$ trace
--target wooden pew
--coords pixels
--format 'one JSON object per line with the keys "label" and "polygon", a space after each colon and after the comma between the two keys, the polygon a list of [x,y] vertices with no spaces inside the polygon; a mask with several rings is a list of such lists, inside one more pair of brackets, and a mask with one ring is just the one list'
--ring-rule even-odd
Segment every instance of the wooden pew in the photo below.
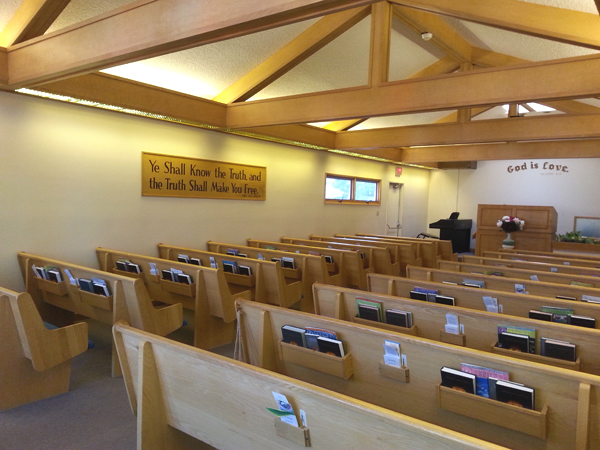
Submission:
{"label": "wooden pew", "polygon": [[560,251],[546,252],[530,250],[522,250],[517,248],[513,249],[503,249],[501,248],[497,251],[504,253],[522,254],[542,256],[571,258],[583,260],[600,261],[600,248],[596,253],[578,252]]}
{"label": "wooden pew", "polygon": [[509,260],[505,259],[486,257],[482,257],[470,255],[462,255],[462,263],[513,268],[531,270],[568,274],[582,275],[600,277],[600,268],[596,268],[582,267],[573,265],[555,264],[545,263],[547,262]]}
{"label": "wooden pew", "polygon": [[[355,237],[367,239],[376,239],[404,243],[413,243],[419,246],[419,252],[423,257],[425,264],[431,264],[426,267],[434,267],[437,259],[456,261],[458,260],[458,253],[453,253],[452,242],[448,240],[412,238],[408,237],[391,236],[371,234],[357,233]],[[430,248],[432,244],[434,248],[433,252]]]}
{"label": "wooden pew", "polygon": [[[58,326],[73,322],[74,313],[111,325],[120,320],[129,320],[135,327],[160,335],[166,335],[182,326],[183,318],[181,304],[158,309],[154,307],[142,280],[136,279],[47,258],[19,251],[18,258],[26,289],[36,303],[45,321]],[[106,281],[110,296],[106,297],[80,290],[78,284],[73,284],[64,270],[68,270],[75,279],[86,278],[98,278]],[[36,277],[33,272],[32,265],[58,267],[63,281],[58,283]],[[112,366],[112,375],[117,377],[121,374],[115,349],[113,345]]]}
{"label": "wooden pew", "polygon": [[[192,265],[175,261],[170,261],[160,258],[100,248],[96,248],[96,252],[100,269],[106,272],[120,275],[129,278],[137,279],[152,300],[177,307],[189,309],[194,311],[194,345],[200,348],[209,349],[230,343],[235,339],[235,322],[236,316],[234,303],[237,298],[251,298],[250,290],[246,290],[233,295],[229,290],[227,282],[221,269]],[[162,279],[162,270],[171,270],[172,268],[180,270],[192,277],[193,284],[189,285]],[[119,259],[126,259],[142,268],[140,274],[118,270],[115,262]],[[150,264],[155,265],[157,270],[156,274],[152,274]]]}
{"label": "wooden pew", "polygon": [[[402,268],[406,264],[402,264],[401,255],[401,247],[394,244],[389,245],[389,243],[364,240],[360,239],[351,239],[332,236],[319,236],[313,234],[309,235],[310,241],[317,241],[331,245],[356,245],[358,250],[366,246],[374,248],[373,255],[373,272],[378,273],[384,273],[388,275],[398,275],[402,273]],[[306,242],[298,239],[297,242],[292,242],[291,238],[281,238],[281,242],[300,243]]]}
{"label": "wooden pew", "polygon": [[491,257],[500,259],[539,262],[550,264],[563,265],[568,265],[580,267],[596,268],[600,268],[600,261],[596,260],[577,257],[571,257],[567,255],[558,253],[550,253],[541,255],[526,253],[518,253],[502,251],[496,252],[486,251],[482,253],[484,257]]}
{"label": "wooden pew", "polygon": [[537,277],[539,281],[556,284],[561,284],[570,285],[573,283],[584,283],[597,288],[600,284],[600,279],[596,277],[583,275],[554,273],[549,271],[533,270],[495,266],[491,267],[487,265],[448,261],[438,261],[438,267],[440,270],[461,272],[462,273],[472,273],[488,275],[493,275],[517,279],[531,280],[531,277]]}
{"label": "wooden pew", "polygon": [[259,302],[272,304],[286,308],[298,303],[302,296],[302,283],[296,279],[287,283],[280,263],[268,260],[261,260],[230,255],[224,255],[219,253],[158,244],[159,257],[173,261],[177,261],[179,254],[184,254],[201,260],[203,266],[209,266],[211,256],[221,268],[224,261],[234,261],[239,265],[249,266],[253,272],[251,276],[225,272],[223,272],[232,292],[250,289],[254,300]]}
{"label": "wooden pew", "polygon": [[371,268],[365,268],[363,260],[358,251],[344,250],[330,248],[325,245],[321,247],[317,246],[300,245],[248,239],[248,246],[266,249],[274,249],[283,251],[296,252],[307,254],[312,254],[316,253],[330,258],[333,262],[328,264],[328,270],[330,274],[339,275],[342,285],[362,289],[366,289],[367,282],[366,277],[367,273],[371,272]]}
{"label": "wooden pew", "polygon": [[27,292],[19,293],[0,287],[0,412],[19,406],[64,393],[69,390],[71,359],[88,349],[88,323],[79,323],[52,330],[46,328],[31,296]]}
{"label": "wooden pew", "polygon": [[513,278],[508,278],[490,275],[485,275],[416,267],[409,267],[407,270],[407,278],[439,282],[439,283],[446,282],[461,284],[466,280],[476,280],[484,282],[486,289],[509,292],[514,292],[517,284],[524,285],[526,293],[544,297],[555,298],[558,296],[568,297],[578,301],[582,301],[582,296],[590,296],[600,300],[600,289],[573,285],[559,284]]}
{"label": "wooden pew", "polygon": [[[466,348],[334,319],[239,300],[242,336],[248,360],[254,365],[268,369],[390,409],[447,428],[507,447],[521,450],[538,449],[555,450],[596,448],[600,443],[600,436],[594,431],[600,412],[600,377],[588,374]],[[440,386],[440,368],[444,366],[459,369],[462,362],[508,372],[512,380],[535,389],[536,403],[535,410],[525,409],[497,401]],[[315,327],[334,331],[344,344],[346,355],[342,358],[287,344],[282,342],[281,327],[287,324],[302,327]],[[382,364],[383,344],[385,340],[397,342],[408,364],[403,368],[393,368]]]}
{"label": "wooden pew", "polygon": [[360,252],[364,268],[368,268],[374,272],[378,271],[381,273],[396,273],[396,268],[393,263],[393,256],[382,246],[372,246],[364,244],[357,244],[350,242],[322,241],[309,239],[305,239],[286,237],[281,237],[280,241],[284,243],[309,246],[313,247],[337,249]]}
{"label": "wooden pew", "polygon": [[[505,315],[458,306],[450,306],[410,299],[408,295],[394,296],[315,283],[314,288],[315,308],[316,314],[361,324],[488,352],[495,353],[549,365],[600,375],[600,355],[597,350],[597,344],[600,340],[600,330],[542,321],[517,316]],[[383,309],[397,309],[411,312],[413,325],[410,329],[385,323],[371,321],[358,317],[357,298],[377,301],[383,303]],[[498,333],[497,329],[498,325],[536,329],[536,354],[513,352],[497,347]],[[540,356],[540,337],[562,340],[577,345],[577,358],[575,362]],[[458,315],[461,324],[464,328],[464,333],[454,334],[445,332],[446,314]],[[456,303],[462,304],[466,293],[457,292]]]}
{"label": "wooden pew", "polygon": [[313,283],[318,282],[335,285],[341,285],[341,279],[340,274],[333,275],[329,274],[325,257],[300,253],[296,253],[292,255],[288,252],[275,250],[261,249],[253,247],[207,241],[207,247],[208,251],[226,254],[229,249],[235,249],[251,258],[258,259],[259,255],[269,260],[273,258],[292,257],[295,261],[296,269],[282,267],[282,271],[287,281],[300,279],[303,287],[303,296],[301,300],[301,310],[308,312],[314,312],[314,306],[312,288]]}
{"label": "wooden pew", "polygon": [[[138,419],[137,448],[151,450],[191,449],[256,450],[278,450],[308,447],[318,450],[362,450],[371,448],[375,441],[377,450],[395,450],[399,448],[429,450],[501,450],[505,448],[458,433],[325,389],[272,372],[137,330],[119,322],[113,331],[124,370],[124,378],[132,410]],[[296,412],[306,411],[307,427],[294,427],[284,423],[267,411],[266,407],[277,408],[272,392],[285,395]]]}

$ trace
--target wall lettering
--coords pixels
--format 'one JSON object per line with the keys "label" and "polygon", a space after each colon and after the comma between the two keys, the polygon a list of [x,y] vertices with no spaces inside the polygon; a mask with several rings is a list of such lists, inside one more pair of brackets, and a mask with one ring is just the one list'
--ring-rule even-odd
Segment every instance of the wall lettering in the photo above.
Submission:
{"label": "wall lettering", "polygon": [[142,196],[149,196],[228,199],[247,200],[266,200],[266,167],[254,166],[184,157],[142,152]]}
{"label": "wall lettering", "polygon": [[506,170],[510,173],[535,170],[533,171],[544,171],[543,175],[549,174],[551,175],[556,174],[569,173],[568,166],[563,164],[557,164],[546,161],[544,162],[529,162],[529,165],[527,162],[523,162],[523,164],[517,165],[509,165]]}

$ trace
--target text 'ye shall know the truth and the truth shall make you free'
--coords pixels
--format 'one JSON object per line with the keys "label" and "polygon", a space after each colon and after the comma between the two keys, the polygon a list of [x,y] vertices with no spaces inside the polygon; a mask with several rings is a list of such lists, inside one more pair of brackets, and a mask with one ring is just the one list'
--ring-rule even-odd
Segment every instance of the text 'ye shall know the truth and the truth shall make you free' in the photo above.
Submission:
{"label": "text 'ye shall know the truth and the truth shall make you free'", "polygon": [[142,196],[149,196],[200,198],[235,199],[248,200],[266,200],[266,167],[246,165],[176,156],[157,154],[142,152]]}

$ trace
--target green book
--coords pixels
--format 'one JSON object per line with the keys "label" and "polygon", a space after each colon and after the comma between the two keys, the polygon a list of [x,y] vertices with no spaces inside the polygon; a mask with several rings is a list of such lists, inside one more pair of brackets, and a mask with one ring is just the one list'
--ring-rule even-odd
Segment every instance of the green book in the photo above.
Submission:
{"label": "green book", "polygon": [[378,301],[365,299],[361,298],[356,299],[357,306],[359,313],[359,317],[364,319],[377,321],[379,322],[383,322],[383,304]]}

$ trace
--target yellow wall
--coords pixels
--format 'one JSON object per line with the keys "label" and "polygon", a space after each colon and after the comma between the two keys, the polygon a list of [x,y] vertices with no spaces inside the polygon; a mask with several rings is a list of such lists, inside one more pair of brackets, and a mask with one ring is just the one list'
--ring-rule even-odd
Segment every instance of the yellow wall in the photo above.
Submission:
{"label": "yellow wall", "polygon": [[[229,135],[154,120],[8,93],[0,93],[0,202],[2,206],[0,248],[0,285],[17,290],[23,287],[16,257],[17,251],[26,251],[97,268],[94,250],[97,246],[153,255],[159,242],[201,248],[210,240],[243,244],[247,238],[278,240],[281,236],[306,237],[311,233],[320,234],[367,232],[384,233],[388,182],[404,182],[405,235],[426,230],[429,171],[405,167],[402,177],[396,179],[393,165]],[[263,166],[267,167],[267,201],[244,201],[141,197],[141,152],[152,152]],[[323,201],[326,172],[382,179],[383,205],[377,206],[325,205]]]}

